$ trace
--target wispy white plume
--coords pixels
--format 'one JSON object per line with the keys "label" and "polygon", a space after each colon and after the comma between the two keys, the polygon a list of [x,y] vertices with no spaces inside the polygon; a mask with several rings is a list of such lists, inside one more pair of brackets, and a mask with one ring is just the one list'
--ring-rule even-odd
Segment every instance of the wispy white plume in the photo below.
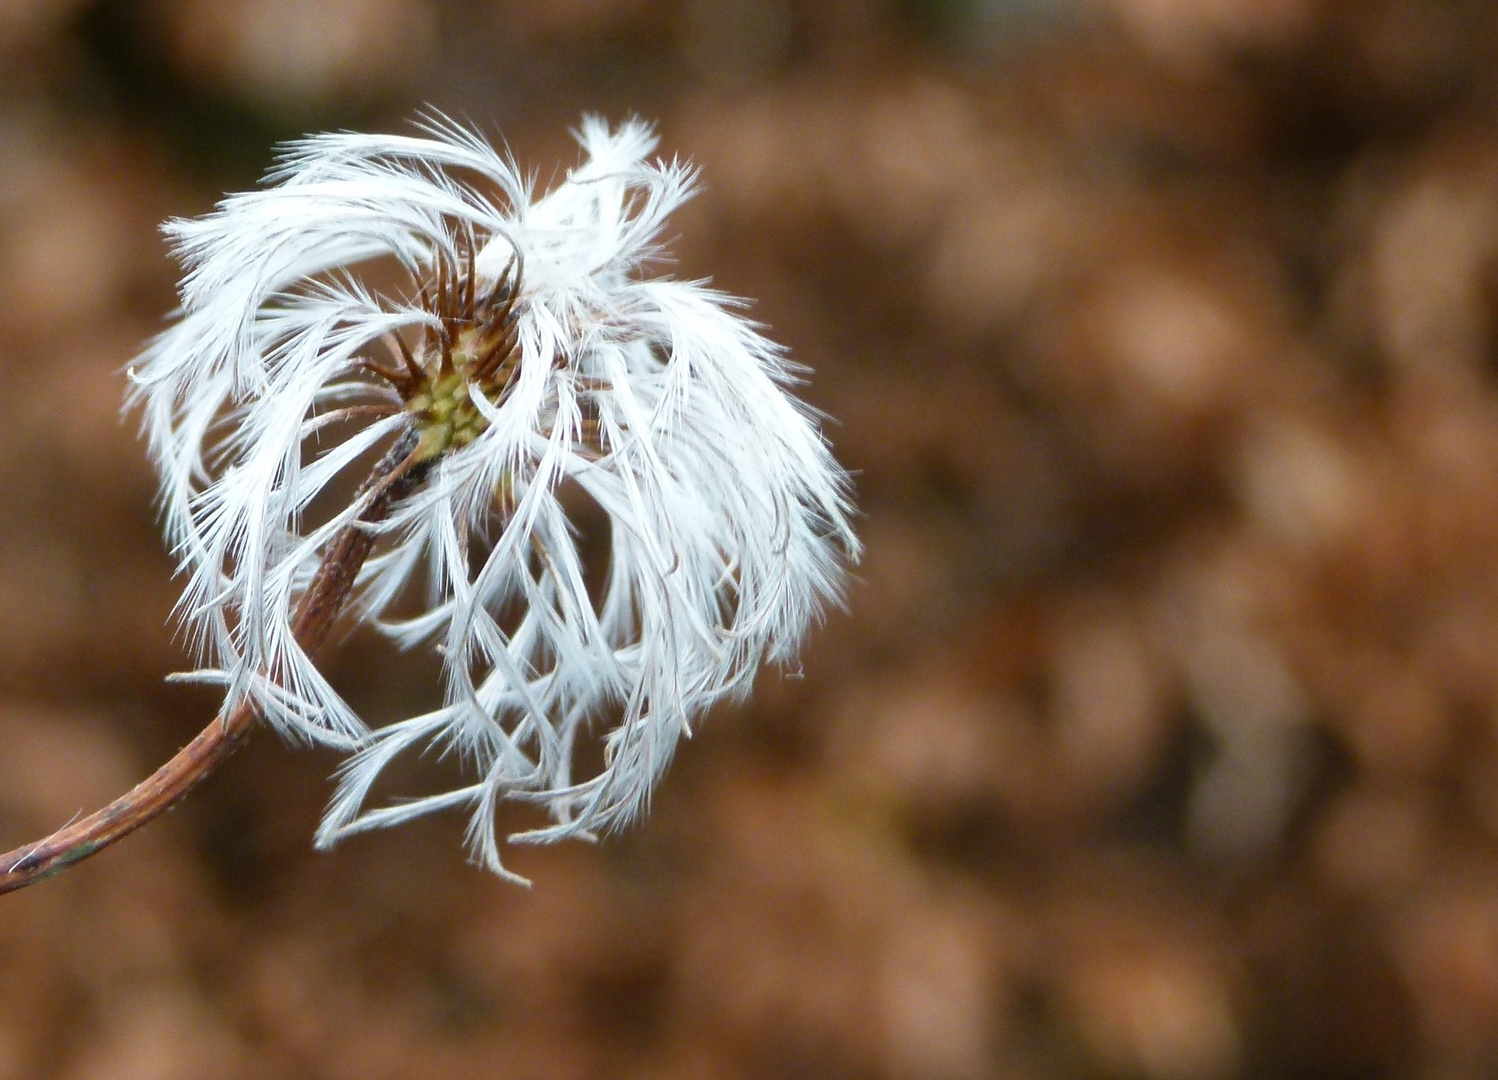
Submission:
{"label": "wispy white plume", "polygon": [[[554,824],[517,838],[540,840],[613,828],[639,814],[682,734],[718,700],[744,695],[763,660],[789,661],[860,548],[849,527],[848,478],[832,459],[812,413],[787,393],[797,369],[740,315],[738,303],[699,284],[646,275],[666,217],[692,193],[691,168],[648,158],[656,141],[647,125],[586,119],[579,132],[583,163],[541,196],[511,161],[475,134],[439,120],[417,137],[328,133],[290,145],[263,189],[226,198],[212,215],[166,226],[185,269],[179,317],[138,359],[133,382],[161,479],[166,529],[187,581],[179,612],[232,706],[249,697],[283,735],[349,749],[318,843],[450,806],[470,807],[469,845],[476,858],[501,871],[494,813],[501,799],[539,802]],[[435,649],[442,659],[444,705],[372,731],[314,666],[293,632],[293,615],[334,539],[353,526],[378,534],[351,604],[405,647]],[[473,780],[459,790],[369,810],[372,783],[398,754],[431,747],[459,756]],[[358,524],[364,503],[347,494],[382,451],[401,438],[418,447],[422,481],[378,524]],[[590,500],[608,521],[606,578],[590,590],[575,514]],[[582,746],[601,737],[604,764],[594,775],[574,775]]]}

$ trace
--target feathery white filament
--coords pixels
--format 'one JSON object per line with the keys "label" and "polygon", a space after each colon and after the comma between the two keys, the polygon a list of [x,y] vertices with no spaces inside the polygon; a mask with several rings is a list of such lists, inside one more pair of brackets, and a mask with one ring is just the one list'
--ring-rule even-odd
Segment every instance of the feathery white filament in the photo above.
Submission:
{"label": "feathery white filament", "polygon": [[[179,319],[147,348],[132,374],[162,485],[167,533],[188,580],[179,610],[232,704],[248,696],[282,734],[351,750],[318,842],[454,805],[473,810],[468,839],[475,857],[502,873],[494,822],[499,799],[535,800],[555,824],[520,837],[539,841],[618,826],[640,812],[683,732],[719,699],[744,694],[762,660],[788,661],[860,549],[849,524],[848,478],[832,459],[811,412],[786,393],[796,374],[780,350],[735,313],[737,303],[698,284],[644,276],[666,217],[692,193],[690,168],[648,159],[656,140],[638,121],[613,129],[590,117],[579,132],[584,162],[544,196],[476,134],[435,122],[422,137],[328,134],[293,143],[263,189],[226,198],[212,215],[166,226],[186,272]],[[432,460],[425,482],[377,527],[379,544],[361,572],[353,604],[405,646],[439,649],[445,675],[442,708],[371,731],[313,665],[292,632],[291,617],[333,537],[361,514],[353,500],[309,526],[315,501],[325,502],[416,417],[400,393],[365,362],[393,339],[441,335],[443,316],[418,289],[468,258],[473,292],[513,281],[513,354],[503,384],[467,387],[470,425]],[[475,781],[459,790],[378,809],[365,809],[374,779],[402,751],[432,746],[459,754]],[[609,563],[601,597],[590,596],[565,490],[583,491],[609,519]],[[356,276],[379,258],[405,269],[414,299],[390,301]],[[576,752],[594,729],[604,733],[605,763],[595,776],[573,776]],[[397,621],[392,614],[413,589],[426,589],[422,609]]]}

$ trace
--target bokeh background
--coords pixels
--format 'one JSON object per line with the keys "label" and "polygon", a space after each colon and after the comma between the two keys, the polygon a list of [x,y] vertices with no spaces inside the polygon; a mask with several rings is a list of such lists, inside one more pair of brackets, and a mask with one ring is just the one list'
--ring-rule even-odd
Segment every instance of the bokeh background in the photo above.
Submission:
{"label": "bokeh background", "polygon": [[[152,477],[122,401],[125,363],[173,305],[174,270],[155,225],[256,181],[278,139],[333,126],[403,131],[427,104],[485,126],[546,180],[577,160],[566,131],[586,111],[656,118],[665,150],[699,162],[707,190],[676,219],[678,270],[755,299],[754,314],[815,371],[805,395],[837,419],[828,434],[857,480],[868,559],[794,673],[765,673],[752,704],[716,715],[681,753],[645,825],[599,844],[509,852],[529,891],[466,866],[459,817],[438,818],[316,855],[309,844],[337,759],[263,737],[154,827],[62,877],[0,901],[0,1079],[162,1080],[601,1077],[1179,1080],[1493,1077],[1498,1054],[1498,4],[1469,0],[7,0],[0,4],[0,847],[35,837],[124,790],[187,740],[215,710],[211,694],[162,681],[189,662],[168,623],[176,587],[156,530]],[[432,693],[424,675],[357,636],[326,656],[333,678],[372,716],[391,717]]]}

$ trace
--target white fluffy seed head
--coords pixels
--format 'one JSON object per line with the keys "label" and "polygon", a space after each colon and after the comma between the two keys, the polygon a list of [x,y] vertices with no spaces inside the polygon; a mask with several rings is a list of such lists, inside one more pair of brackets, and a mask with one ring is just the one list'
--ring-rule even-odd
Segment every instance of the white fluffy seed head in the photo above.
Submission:
{"label": "white fluffy seed head", "polygon": [[[282,734],[349,750],[318,843],[454,805],[473,811],[467,838],[474,857],[501,873],[494,812],[501,798],[538,802],[553,824],[517,838],[547,840],[619,826],[640,813],[682,734],[718,700],[744,694],[762,660],[789,661],[860,549],[849,525],[848,481],[818,431],[816,416],[787,393],[796,369],[737,312],[738,303],[698,284],[645,275],[665,219],[692,191],[690,167],[648,159],[656,140],[647,125],[586,119],[578,133],[583,163],[539,197],[511,161],[475,134],[439,120],[415,137],[328,133],[290,145],[263,189],[226,198],[210,216],[165,226],[185,269],[179,317],[141,355],[131,374],[160,478],[167,533],[187,581],[179,612],[205,659],[196,677],[225,684],[229,708],[248,697]],[[336,497],[407,427],[433,430],[435,411],[418,412],[411,388],[377,373],[402,368],[402,346],[435,375],[445,326],[438,275],[463,300],[510,285],[501,373],[455,391],[468,425],[432,456],[423,483],[382,522],[351,603],[405,647],[436,650],[444,670],[442,707],[371,731],[315,667],[293,633],[292,617],[333,539],[360,515],[358,501]],[[458,755],[473,780],[457,790],[369,809],[372,783],[398,754],[431,747]],[[579,492],[608,518],[606,581],[590,589],[574,519]],[[579,751],[592,737],[604,740],[603,766],[591,775],[573,775]],[[400,268],[405,284],[372,283],[380,266]]]}

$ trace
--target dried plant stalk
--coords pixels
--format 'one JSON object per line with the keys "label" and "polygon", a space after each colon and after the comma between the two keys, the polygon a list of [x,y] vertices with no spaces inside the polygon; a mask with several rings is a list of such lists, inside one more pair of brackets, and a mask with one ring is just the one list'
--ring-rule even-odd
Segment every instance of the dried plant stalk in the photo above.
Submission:
{"label": "dried plant stalk", "polygon": [[[94,813],[42,839],[0,855],[0,894],[15,891],[54,875],[132,833],[174,805],[243,745],[260,720],[255,704],[246,697],[225,716],[215,718],[188,745],[129,792]],[[309,655],[327,639],[377,538],[372,527],[386,518],[394,505],[420,485],[430,462],[417,460],[417,434],[412,427],[397,439],[360,488],[359,497],[368,503],[355,522],[338,532],[325,550],[318,572],[294,612],[293,628],[299,644]]]}

